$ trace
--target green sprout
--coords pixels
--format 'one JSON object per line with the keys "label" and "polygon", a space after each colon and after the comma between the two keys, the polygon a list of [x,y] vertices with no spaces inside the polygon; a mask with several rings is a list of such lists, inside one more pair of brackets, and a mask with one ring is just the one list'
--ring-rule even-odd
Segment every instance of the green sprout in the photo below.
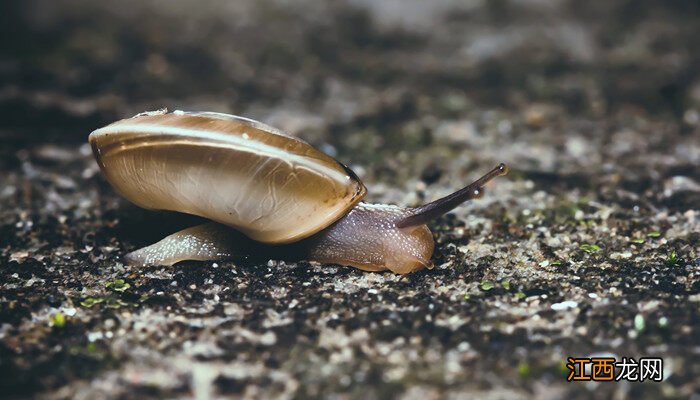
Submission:
{"label": "green sprout", "polygon": [[116,298],[108,298],[106,301],[105,306],[108,308],[114,309],[118,309],[124,306],[126,306],[130,305],[129,303],[125,302],[120,299]]}
{"label": "green sprout", "polygon": [[601,249],[598,245],[594,244],[582,244],[581,246],[580,244],[580,249],[588,253],[594,253],[600,251]]}
{"label": "green sprout", "polygon": [[91,297],[87,298],[80,302],[80,305],[87,308],[91,308],[98,304],[103,304],[104,307],[114,309],[118,309],[125,306],[135,306],[135,303],[126,302],[117,297],[113,297],[109,296],[104,298],[97,298]]}
{"label": "green sprout", "polygon": [[126,282],[122,279],[116,279],[112,281],[111,281],[106,284],[106,287],[113,290],[117,292],[123,292],[130,288],[131,286],[130,284]]}
{"label": "green sprout", "polygon": [[566,365],[568,365],[563,361],[562,361],[558,363],[557,368],[558,370],[561,374],[566,376],[568,374],[569,370]]}
{"label": "green sprout", "polygon": [[59,311],[59,312],[54,315],[51,319],[51,325],[58,328],[61,328],[65,326],[66,321],[65,317],[63,313]]}
{"label": "green sprout", "polygon": [[488,291],[494,288],[495,286],[493,282],[486,280],[487,281],[482,281],[480,286],[482,290],[487,291]]}
{"label": "green sprout", "polygon": [[648,237],[653,238],[657,238],[661,236],[661,232],[657,231],[652,231],[647,234]]}
{"label": "green sprout", "polygon": [[517,367],[517,371],[518,375],[522,378],[524,378],[528,377],[531,373],[531,369],[528,363],[524,362],[520,362]]}
{"label": "green sprout", "polygon": [[81,306],[88,308],[90,308],[105,301],[105,299],[101,298],[96,298],[90,297],[80,302]]}
{"label": "green sprout", "polygon": [[679,262],[678,256],[675,250],[671,250],[667,257],[667,265],[672,266],[674,266],[678,264],[678,260]]}

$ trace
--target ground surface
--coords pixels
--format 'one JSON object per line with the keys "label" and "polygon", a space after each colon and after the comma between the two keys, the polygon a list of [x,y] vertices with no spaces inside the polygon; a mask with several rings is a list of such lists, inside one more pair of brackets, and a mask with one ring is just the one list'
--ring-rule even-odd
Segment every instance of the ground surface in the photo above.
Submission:
{"label": "ground surface", "polygon": [[[700,391],[700,52],[700,10],[696,2],[595,2],[562,1],[376,2],[243,2],[116,1],[3,1],[0,44],[0,391],[3,397],[92,398],[144,398],[239,395],[254,398],[492,398],[684,398]],[[196,221],[141,210],[120,199],[102,179],[85,143],[89,132],[116,119],[163,107],[230,112],[259,119],[301,136],[351,166],[369,187],[368,201],[415,205],[445,195],[503,160],[513,172],[490,187],[483,199],[460,208],[431,225],[436,238],[435,268],[403,277],[328,265],[265,263],[184,263],[171,268],[123,266],[122,255]],[[565,358],[609,354],[620,357],[663,356],[666,381],[662,383],[566,383]]]}

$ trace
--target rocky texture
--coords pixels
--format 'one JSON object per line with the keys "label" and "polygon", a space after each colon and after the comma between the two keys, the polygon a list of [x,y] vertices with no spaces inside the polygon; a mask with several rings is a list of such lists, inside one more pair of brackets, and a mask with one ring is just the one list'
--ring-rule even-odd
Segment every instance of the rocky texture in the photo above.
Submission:
{"label": "rocky texture", "polygon": [[[2,2],[0,72],[0,390],[5,397],[136,398],[231,396],[258,398],[491,398],[688,397],[700,390],[700,244],[700,10],[694,2],[614,1],[591,4],[574,1],[370,2],[241,2],[131,1],[113,2],[33,0]],[[301,136],[351,166],[369,186],[369,200],[412,206],[444,195],[503,160],[514,171],[489,187],[485,197],[435,222],[435,268],[403,277],[328,265],[270,263],[183,263],[172,268],[123,266],[123,254],[196,222],[194,218],[143,211],[121,200],[102,179],[85,142],[89,131],[116,119],[163,107],[236,113],[259,119]],[[664,357],[664,383],[566,383],[567,356]]]}

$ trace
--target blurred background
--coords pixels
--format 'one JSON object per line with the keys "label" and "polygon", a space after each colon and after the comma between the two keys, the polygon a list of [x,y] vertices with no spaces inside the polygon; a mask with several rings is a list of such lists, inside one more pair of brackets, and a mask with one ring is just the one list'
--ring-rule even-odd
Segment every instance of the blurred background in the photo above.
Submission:
{"label": "blurred background", "polygon": [[[432,140],[444,121],[472,120],[475,135],[484,134],[490,122],[501,124],[499,132],[509,140],[546,126],[549,145],[565,145],[566,130],[594,141],[631,141],[615,137],[615,123],[622,114],[632,117],[660,117],[676,126],[645,137],[647,144],[668,147],[659,137],[669,129],[685,135],[697,130],[700,95],[698,36],[698,2],[689,1],[649,2],[621,1],[588,4],[572,1],[496,0],[444,1],[428,4],[422,1],[232,2],[213,0],[197,4],[187,1],[127,1],[116,4],[88,1],[29,1],[4,1],[2,13],[1,106],[4,142],[21,145],[31,141],[82,142],[94,127],[143,111],[163,107],[222,111],[253,117],[337,146],[351,146],[360,139],[369,154],[377,154],[376,150],[410,151]],[[570,117],[591,120],[614,118],[603,130],[573,126]],[[372,139],[357,138],[359,129]],[[529,165],[541,162],[535,153]],[[646,143],[627,143],[631,147],[643,147]],[[439,139],[452,133],[443,129]]]}
{"label": "blurred background", "polygon": [[[0,297],[0,363],[3,391],[17,397],[41,393],[50,397],[174,397],[243,395],[248,397],[427,398],[474,396],[496,398],[617,396],[686,397],[698,392],[698,244],[700,189],[700,5],[698,1],[452,0],[241,1],[133,0],[98,2],[90,0],[4,0],[0,5]],[[161,108],[226,112],[257,119],[299,136],[352,167],[367,185],[369,201],[413,206],[449,193],[501,161],[514,170],[474,203],[436,222],[436,269],[405,278],[309,265],[216,266],[200,262],[170,269],[130,270],[119,263],[121,255],[192,222],[137,209],[118,198],[100,176],[86,141],[90,131],[121,118]],[[669,379],[663,384],[598,386],[565,383],[564,359],[598,353],[621,356],[656,355],[665,356]],[[120,281],[131,286],[119,292],[104,283]],[[568,300],[567,312],[552,311]]]}

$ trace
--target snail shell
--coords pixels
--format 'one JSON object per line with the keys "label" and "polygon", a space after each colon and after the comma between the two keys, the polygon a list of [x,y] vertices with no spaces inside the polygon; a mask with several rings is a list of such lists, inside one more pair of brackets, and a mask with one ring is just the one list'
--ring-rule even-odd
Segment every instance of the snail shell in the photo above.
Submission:
{"label": "snail shell", "polygon": [[310,236],[326,228],[350,211],[366,195],[366,188],[348,168],[303,141],[257,121],[230,115],[210,112],[167,112],[141,113],[133,118],[121,120],[91,132],[89,141],[102,172],[114,189],[130,201],[144,208],[176,211],[200,216],[230,226],[259,242],[273,244],[291,243]]}

